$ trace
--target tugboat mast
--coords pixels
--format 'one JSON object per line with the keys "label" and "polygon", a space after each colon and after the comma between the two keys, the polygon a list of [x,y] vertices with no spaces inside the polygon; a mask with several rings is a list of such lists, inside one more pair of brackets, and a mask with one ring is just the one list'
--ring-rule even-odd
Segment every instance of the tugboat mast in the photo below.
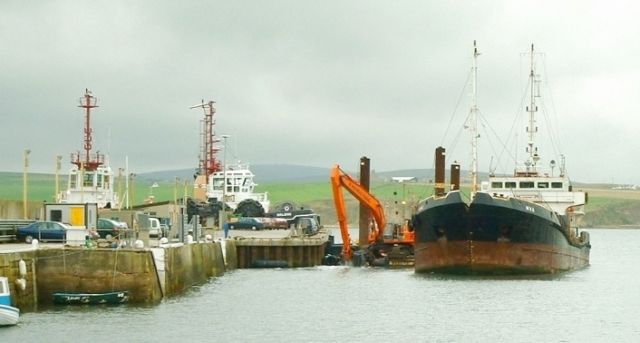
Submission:
{"label": "tugboat mast", "polygon": [[89,90],[85,88],[85,94],[80,98],[78,107],[85,108],[84,137],[84,152],[77,151],[71,154],[71,164],[74,165],[69,172],[69,180],[67,190],[57,194],[57,201],[61,203],[97,203],[99,208],[115,208],[119,207],[118,195],[113,191],[113,173],[108,162],[100,152],[92,153],[91,151],[93,142],[92,137],[93,130],[91,126],[91,109],[98,107],[97,100]]}
{"label": "tugboat mast", "polygon": [[205,175],[208,179],[211,174],[221,170],[220,162],[216,158],[216,153],[221,149],[214,144],[221,141],[215,135],[214,129],[215,123],[213,117],[216,111],[215,106],[214,108],[215,101],[210,101],[205,103],[203,99],[201,104],[195,105],[190,107],[191,109],[201,107],[204,111],[204,117],[202,131],[202,141],[200,165],[199,167],[201,175]]}
{"label": "tugboat mast", "polygon": [[72,164],[75,164],[80,170],[94,171],[104,162],[102,155],[97,152],[95,156],[91,157],[92,141],[92,131],[90,119],[91,117],[91,109],[97,107],[97,98],[92,95],[91,91],[85,88],[85,95],[79,99],[80,105],[77,106],[86,109],[85,117],[84,138],[84,147],[85,153],[82,157],[80,153],[72,154],[71,158]]}

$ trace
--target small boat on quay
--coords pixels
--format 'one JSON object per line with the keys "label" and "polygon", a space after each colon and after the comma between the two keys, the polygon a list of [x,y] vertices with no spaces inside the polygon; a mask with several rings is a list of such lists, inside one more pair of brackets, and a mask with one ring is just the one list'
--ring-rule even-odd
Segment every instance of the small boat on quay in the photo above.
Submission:
{"label": "small boat on quay", "polygon": [[0,326],[4,326],[15,325],[19,322],[20,310],[16,307],[12,306],[10,290],[9,285],[8,278],[0,275]]}
{"label": "small boat on quay", "polygon": [[91,305],[104,304],[119,304],[128,302],[129,298],[129,291],[115,291],[117,292],[93,293],[75,293],[59,292],[53,293],[53,300],[54,304],[65,305],[82,305],[87,304]]}
{"label": "small boat on quay", "polygon": [[[501,176],[490,173],[488,182],[483,182],[479,190],[477,180],[477,137],[475,91],[476,58],[478,54],[474,45],[474,92],[469,123],[472,139],[473,162],[471,196],[462,194],[459,188],[459,165],[452,165],[452,191],[444,192],[445,149],[441,147],[436,148],[436,194],[422,201],[411,222],[416,234],[415,255],[415,271],[460,274],[549,274],[583,268],[589,264],[590,242],[588,231],[578,231],[577,224],[579,217],[583,215],[587,197],[584,192],[574,191],[565,169],[564,156],[562,156],[558,175],[554,175],[555,160],[550,161],[551,172],[543,172],[539,166],[541,158],[535,140],[537,131],[535,115],[538,109],[536,102],[538,81],[534,66],[534,52],[532,44],[529,81],[530,101],[526,109],[529,114],[527,132],[527,157],[523,164],[516,167],[512,175]],[[457,169],[457,181],[454,175]]]}

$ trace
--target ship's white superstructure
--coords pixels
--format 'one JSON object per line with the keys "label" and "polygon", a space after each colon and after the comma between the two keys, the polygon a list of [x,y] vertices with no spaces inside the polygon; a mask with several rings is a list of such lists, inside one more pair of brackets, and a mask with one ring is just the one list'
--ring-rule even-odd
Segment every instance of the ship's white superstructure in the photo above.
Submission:
{"label": "ship's white superstructure", "polygon": [[[248,165],[239,162],[236,164],[223,167],[224,171],[220,171],[213,173],[209,176],[209,181],[207,185],[207,198],[221,201],[224,197],[226,205],[235,210],[240,202],[247,199],[255,200],[261,204],[265,212],[269,211],[270,202],[267,193],[254,193],[254,189],[257,184],[253,181],[255,176],[250,170]],[[222,186],[226,184],[226,189]]]}
{"label": "ship's white superstructure", "polygon": [[99,208],[119,208],[119,203],[117,195],[114,191],[114,178],[112,170],[108,164],[102,164],[94,170],[84,170],[75,166],[70,169],[68,178],[67,189],[59,194],[57,201],[60,203],[97,203]]}

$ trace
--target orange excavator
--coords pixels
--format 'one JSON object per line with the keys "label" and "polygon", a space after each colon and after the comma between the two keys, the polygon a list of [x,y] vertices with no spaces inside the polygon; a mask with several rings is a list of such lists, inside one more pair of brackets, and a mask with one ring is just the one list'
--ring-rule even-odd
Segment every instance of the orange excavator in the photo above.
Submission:
{"label": "orange excavator", "polygon": [[353,256],[347,218],[345,201],[342,191],[342,187],[348,190],[357,200],[371,211],[374,221],[370,227],[368,238],[369,249],[372,256],[379,255],[380,249],[387,253],[394,251],[402,250],[400,254],[395,254],[397,260],[398,255],[400,256],[399,260],[405,260],[405,261],[394,261],[398,264],[406,264],[407,260],[412,260],[413,254],[413,247],[415,239],[413,230],[409,226],[407,219],[402,225],[395,225],[393,232],[389,238],[385,234],[385,230],[387,223],[383,207],[380,201],[355,180],[342,170],[339,165],[335,165],[331,173],[331,181],[335,205],[342,238],[343,243],[342,256],[344,261],[350,261]]}

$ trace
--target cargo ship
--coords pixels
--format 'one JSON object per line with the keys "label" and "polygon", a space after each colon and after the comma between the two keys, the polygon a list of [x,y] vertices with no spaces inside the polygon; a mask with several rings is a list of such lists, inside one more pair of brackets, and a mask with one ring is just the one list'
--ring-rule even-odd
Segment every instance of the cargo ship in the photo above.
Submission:
{"label": "cargo ship", "polygon": [[477,158],[477,107],[475,94],[477,73],[477,49],[474,43],[473,96],[469,123],[472,139],[472,181],[470,194],[463,194],[460,190],[460,166],[456,164],[451,165],[451,190],[445,193],[445,149],[441,147],[436,148],[436,185],[434,195],[422,201],[411,222],[415,232],[415,271],[419,273],[427,272],[461,274],[487,274],[491,275],[518,274],[550,274],[582,268],[589,265],[590,241],[588,232],[578,230],[577,223],[584,210],[588,194],[574,190],[565,170],[565,162],[563,156],[558,175],[554,177],[555,161],[550,161],[551,173],[542,172],[539,163],[541,159],[535,141],[535,115],[538,109],[536,102],[537,77],[534,67],[534,51],[531,45],[531,67],[529,77],[530,101],[526,109],[529,117],[527,152],[527,157],[522,166],[517,166],[512,175],[496,176],[490,172],[489,179],[478,187]]}

